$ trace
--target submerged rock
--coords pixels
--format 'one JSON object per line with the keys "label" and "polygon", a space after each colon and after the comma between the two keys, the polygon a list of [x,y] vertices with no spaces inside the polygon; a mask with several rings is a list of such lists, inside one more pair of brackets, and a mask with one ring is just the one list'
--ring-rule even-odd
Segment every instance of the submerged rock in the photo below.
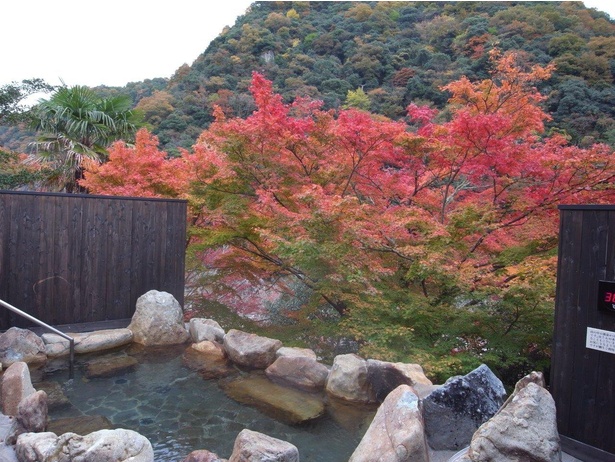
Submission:
{"label": "submerged rock", "polygon": [[37,335],[29,330],[16,327],[12,327],[0,335],[0,360],[2,367],[7,368],[12,364],[17,362],[32,363],[41,363],[46,361],[47,357],[45,346],[43,340]]}
{"label": "submerged rock", "polygon": [[89,361],[85,366],[85,375],[87,379],[102,377],[109,377],[134,369],[138,364],[137,358],[127,355],[113,355],[99,358]]}
{"label": "submerged rock", "polygon": [[327,398],[327,412],[336,423],[340,426],[353,434],[361,435],[364,434],[371,424],[379,406],[375,403],[364,404],[358,403],[353,403],[340,399],[329,396]]}
{"label": "submerged rock", "polygon": [[267,461],[276,462],[299,462],[299,453],[297,448],[293,445],[285,441],[274,438],[264,434],[245,429],[240,432],[235,441],[234,447],[229,462],[263,462]]}
{"label": "submerged rock", "polygon": [[241,366],[254,369],[265,369],[275,361],[277,351],[283,345],[280,340],[268,338],[245,332],[238,330],[232,329],[224,336],[224,348],[231,360],[235,363]]}
{"label": "submerged rock", "polygon": [[92,416],[86,415],[62,418],[49,421],[48,426],[48,431],[60,435],[66,433],[75,433],[84,436],[93,432],[105,429],[113,429],[114,427],[112,422],[107,417],[100,415],[94,415]]}
{"label": "submerged rock", "polygon": [[35,389],[46,391],[47,397],[48,409],[51,411],[72,405],[69,400],[64,393],[60,384],[54,381],[48,382],[42,382],[36,383]]}
{"label": "submerged rock", "polygon": [[197,344],[192,345],[186,349],[182,357],[182,363],[187,367],[198,372],[205,379],[213,379],[226,377],[237,372],[232,366],[228,360],[224,351],[220,345],[214,342],[204,341]]}
{"label": "submerged rock", "polygon": [[425,428],[429,444],[434,450],[458,450],[467,446],[478,427],[495,415],[503,403],[506,396],[506,392],[502,383],[484,363],[476,369],[464,376],[452,377],[443,385],[431,393],[423,400]]}
{"label": "submerged rock", "polygon": [[281,386],[271,382],[267,378],[260,375],[248,375],[220,384],[223,391],[231,398],[241,403],[249,405],[258,409],[266,415],[289,424],[297,424],[307,422],[321,417],[325,412],[325,404],[320,396],[306,393],[293,389]]}
{"label": "submerged rock", "polygon": [[429,458],[419,398],[409,385],[401,385],[388,395],[378,410],[372,422],[360,443],[351,456],[348,462],[370,462],[374,461],[389,462],[428,462]]}
{"label": "submerged rock", "polygon": [[135,312],[128,328],[133,332],[133,341],[147,346],[179,344],[189,342],[190,336],[184,325],[183,318],[183,312],[177,300],[170,293],[151,290],[137,299]]}

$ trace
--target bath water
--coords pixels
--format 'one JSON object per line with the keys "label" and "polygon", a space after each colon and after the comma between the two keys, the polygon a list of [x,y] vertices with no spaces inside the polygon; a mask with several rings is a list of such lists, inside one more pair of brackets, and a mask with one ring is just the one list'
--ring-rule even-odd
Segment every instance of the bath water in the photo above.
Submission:
{"label": "bath water", "polygon": [[374,414],[374,410],[338,405],[334,412],[329,405],[326,414],[317,420],[298,425],[290,425],[270,417],[252,407],[238,403],[226,396],[215,379],[206,379],[183,364],[182,355],[186,346],[153,349],[129,347],[120,353],[132,355],[138,359],[138,365],[132,370],[111,377],[87,379],[84,373],[85,363],[95,357],[90,355],[78,356],[73,379],[68,379],[66,370],[44,373],[43,381],[58,381],[71,404],[50,412],[50,420],[73,416],[98,415],[107,417],[115,428],[131,429],[147,437],[153,446],[156,462],[181,462],[192,450],[205,449],[215,453],[222,458],[230,458],[235,439],[241,430],[245,428],[287,441],[298,447],[301,462],[346,462],[358,444]]}

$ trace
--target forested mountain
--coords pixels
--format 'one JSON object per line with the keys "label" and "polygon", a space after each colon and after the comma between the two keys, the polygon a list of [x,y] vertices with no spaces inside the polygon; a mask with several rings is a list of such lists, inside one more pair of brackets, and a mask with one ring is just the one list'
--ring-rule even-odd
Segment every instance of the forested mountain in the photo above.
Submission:
{"label": "forested mountain", "polygon": [[[247,88],[254,70],[272,80],[277,91],[289,102],[301,95],[322,100],[326,107],[356,106],[397,119],[405,117],[405,109],[410,102],[429,103],[441,108],[450,96],[441,87],[463,75],[473,79],[487,77],[488,51],[496,46],[503,51],[520,50],[530,64],[556,63],[557,71],[539,89],[546,97],[546,110],[554,116],[549,128],[565,131],[575,144],[588,145],[597,141],[615,144],[615,91],[613,84],[615,69],[615,22],[604,13],[584,7],[581,2],[254,2],[233,27],[225,29],[191,65],[181,66],[170,79],[158,78],[130,84],[122,88],[97,88],[104,95],[129,93],[166,151],[176,153],[178,147],[191,147],[196,138],[211,121],[214,104],[221,105],[229,115],[246,116],[256,108]],[[0,144],[13,149],[24,145],[15,129],[0,131]]]}
{"label": "forested mountain", "polygon": [[177,146],[190,147],[202,129],[212,121],[212,109],[216,103],[233,115],[246,116],[255,108],[248,89],[252,72],[257,71],[268,77],[288,103],[299,95],[323,100],[326,107],[338,107],[347,104],[362,107],[395,119],[404,117],[407,105],[412,102],[430,103],[440,108],[450,96],[439,88],[465,74],[471,79],[487,77],[487,52],[494,47],[521,50],[529,63],[544,65],[553,61],[558,67],[553,77],[540,88],[553,119],[551,126],[566,132],[575,143],[585,145],[597,141],[615,143],[615,90],[612,83],[615,70],[615,23],[606,14],[584,7],[581,2],[256,2],[232,27],[224,31],[191,66],[184,66],[161,88],[159,78],[148,84],[132,84],[127,87],[166,149],[171,150]]}

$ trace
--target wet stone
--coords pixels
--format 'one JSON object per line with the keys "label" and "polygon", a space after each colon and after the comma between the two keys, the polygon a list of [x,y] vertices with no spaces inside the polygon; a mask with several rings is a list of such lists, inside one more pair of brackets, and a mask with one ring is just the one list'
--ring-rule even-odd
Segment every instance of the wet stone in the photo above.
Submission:
{"label": "wet stone", "polygon": [[52,381],[46,382],[40,382],[35,384],[35,388],[46,392],[48,399],[48,407],[49,411],[53,411],[58,409],[62,409],[70,406],[71,404],[69,400],[64,393],[61,386],[58,382]]}
{"label": "wet stone", "polygon": [[290,424],[297,424],[312,421],[324,415],[325,409],[324,402],[320,396],[302,392],[298,390],[287,388],[273,383],[265,377],[258,375],[249,375],[225,383],[221,385],[226,394],[231,398],[239,402],[256,408],[268,416]]}
{"label": "wet stone", "polygon": [[108,377],[129,371],[135,368],[138,364],[137,359],[127,355],[116,356],[104,357],[90,361],[86,365],[85,372],[85,376],[90,379],[93,378]]}
{"label": "wet stone", "polygon": [[227,377],[237,372],[235,368],[223,357],[215,355],[204,354],[204,353],[191,347],[187,348],[182,357],[182,362],[186,367],[199,373],[203,378],[207,380]]}
{"label": "wet stone", "polygon": [[48,431],[60,435],[70,432],[83,436],[96,431],[104,429],[113,429],[113,424],[107,417],[100,415],[95,415],[93,416],[81,416],[56,419],[49,422],[48,427]]}

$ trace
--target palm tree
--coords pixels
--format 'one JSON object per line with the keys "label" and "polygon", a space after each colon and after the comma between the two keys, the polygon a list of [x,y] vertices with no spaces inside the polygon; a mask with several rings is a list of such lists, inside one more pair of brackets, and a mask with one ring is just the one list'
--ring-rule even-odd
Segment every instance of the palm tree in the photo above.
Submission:
{"label": "palm tree", "polygon": [[69,192],[86,192],[77,182],[83,177],[84,163],[89,161],[99,163],[106,159],[108,146],[115,140],[132,137],[139,127],[141,117],[133,110],[130,98],[124,95],[107,98],[101,98],[90,88],[83,86],[66,87],[62,86],[47,100],[42,100],[33,110],[34,120],[31,126],[41,133],[38,141],[31,143],[37,161],[46,163],[54,169],[55,174],[49,178],[48,184],[55,184],[57,189]]}

